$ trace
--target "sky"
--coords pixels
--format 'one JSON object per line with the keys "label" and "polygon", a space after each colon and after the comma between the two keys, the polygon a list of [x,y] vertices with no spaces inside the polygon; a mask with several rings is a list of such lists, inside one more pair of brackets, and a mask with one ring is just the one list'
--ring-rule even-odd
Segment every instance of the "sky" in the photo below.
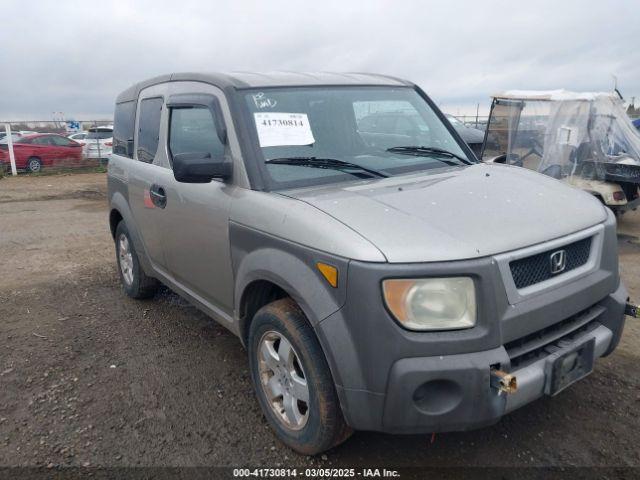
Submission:
{"label": "sky", "polygon": [[637,0],[583,1],[565,0],[514,2],[493,0],[405,1],[362,0],[282,1],[156,0],[150,1],[0,0],[0,14],[3,20],[0,30],[0,120],[50,120],[53,112],[62,112],[67,119],[99,119],[111,117],[115,95],[135,82],[164,73],[183,71],[271,71],[276,70],[362,72],[384,73],[409,79],[422,87],[444,111],[457,115],[474,114],[478,103],[481,115],[488,112],[491,94],[504,89],[529,89],[612,90],[614,74],[624,98],[640,95],[640,55],[637,49],[640,20],[640,4]]}

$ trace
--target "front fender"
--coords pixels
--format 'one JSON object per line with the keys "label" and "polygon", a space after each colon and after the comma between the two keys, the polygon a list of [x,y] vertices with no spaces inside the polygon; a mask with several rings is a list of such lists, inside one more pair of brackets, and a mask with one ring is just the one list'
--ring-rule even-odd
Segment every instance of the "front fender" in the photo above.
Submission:
{"label": "front fender", "polygon": [[[229,229],[232,248],[232,261],[235,281],[234,308],[241,340],[246,329],[246,323],[251,320],[240,317],[241,303],[245,289],[255,281],[268,281],[278,286],[297,302],[314,329],[329,365],[333,378],[337,385],[342,385],[343,371],[336,363],[336,345],[341,346],[348,343],[348,339],[334,344],[324,329],[320,327],[320,322],[339,313],[346,301],[349,260],[306,247],[233,222]],[[315,266],[317,262],[322,262],[335,266],[338,270],[338,288],[331,287]],[[342,393],[339,389],[342,405]]]}
{"label": "front fender", "polygon": [[[240,312],[240,303],[245,290],[253,281],[266,280],[277,285],[290,295],[299,305],[313,326],[341,308],[346,299],[346,283],[348,271],[348,260],[308,248],[232,222],[230,228],[231,251],[235,282],[234,304],[236,312]],[[335,266],[338,270],[338,288],[331,287],[316,267],[316,262],[322,262]]]}

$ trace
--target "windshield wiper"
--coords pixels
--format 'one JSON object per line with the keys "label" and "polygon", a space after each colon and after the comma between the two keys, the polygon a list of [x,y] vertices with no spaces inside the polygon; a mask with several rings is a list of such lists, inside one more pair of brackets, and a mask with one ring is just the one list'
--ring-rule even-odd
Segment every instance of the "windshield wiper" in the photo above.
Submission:
{"label": "windshield wiper", "polygon": [[[431,155],[448,157],[457,159],[466,164],[472,164],[469,160],[449,151],[435,147],[419,146],[398,146],[386,149],[387,152],[418,156],[427,156]],[[458,162],[446,162],[442,160],[445,163],[452,165],[458,165]]]}
{"label": "windshield wiper", "polygon": [[329,158],[323,158],[312,156],[307,157],[303,156],[298,157],[285,157],[266,160],[265,163],[270,164],[274,164],[302,166],[317,168],[332,169],[339,170],[356,175],[355,173],[346,171],[349,169],[359,170],[375,177],[386,178],[388,175],[378,170],[372,169],[353,163],[337,159]]}

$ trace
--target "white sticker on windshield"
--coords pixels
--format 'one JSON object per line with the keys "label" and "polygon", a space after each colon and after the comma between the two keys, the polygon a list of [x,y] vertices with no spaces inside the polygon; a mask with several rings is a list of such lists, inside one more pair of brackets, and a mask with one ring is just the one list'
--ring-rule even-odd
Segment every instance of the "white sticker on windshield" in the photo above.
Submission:
{"label": "white sticker on windshield", "polygon": [[308,145],[313,144],[315,140],[312,133],[308,119],[307,114],[301,113],[254,113],[254,117],[261,147]]}

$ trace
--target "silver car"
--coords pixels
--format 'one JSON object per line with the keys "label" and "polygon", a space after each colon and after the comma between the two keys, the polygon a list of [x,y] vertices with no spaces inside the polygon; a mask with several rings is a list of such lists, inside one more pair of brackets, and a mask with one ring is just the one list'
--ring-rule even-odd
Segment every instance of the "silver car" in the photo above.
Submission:
{"label": "silver car", "polygon": [[83,151],[85,158],[91,159],[108,160],[112,152],[113,138],[113,126],[107,125],[108,126],[95,127],[89,128],[83,142]]}
{"label": "silver car", "polygon": [[[481,164],[425,92],[410,82],[385,76],[364,74],[232,74],[172,74],[141,82],[121,93],[116,100],[113,151],[108,170],[111,227],[123,290],[133,298],[152,297],[161,281],[236,334],[247,350],[251,374],[259,404],[278,437],[294,450],[313,455],[346,440],[354,429],[407,433],[465,430],[493,424],[506,414],[544,395],[554,395],[591,372],[595,360],[614,351],[623,330],[627,293],[619,277],[614,215],[591,196],[540,174],[510,166]],[[384,128],[384,118],[410,117],[412,129]],[[363,127],[372,116],[381,120],[375,129]]]}

